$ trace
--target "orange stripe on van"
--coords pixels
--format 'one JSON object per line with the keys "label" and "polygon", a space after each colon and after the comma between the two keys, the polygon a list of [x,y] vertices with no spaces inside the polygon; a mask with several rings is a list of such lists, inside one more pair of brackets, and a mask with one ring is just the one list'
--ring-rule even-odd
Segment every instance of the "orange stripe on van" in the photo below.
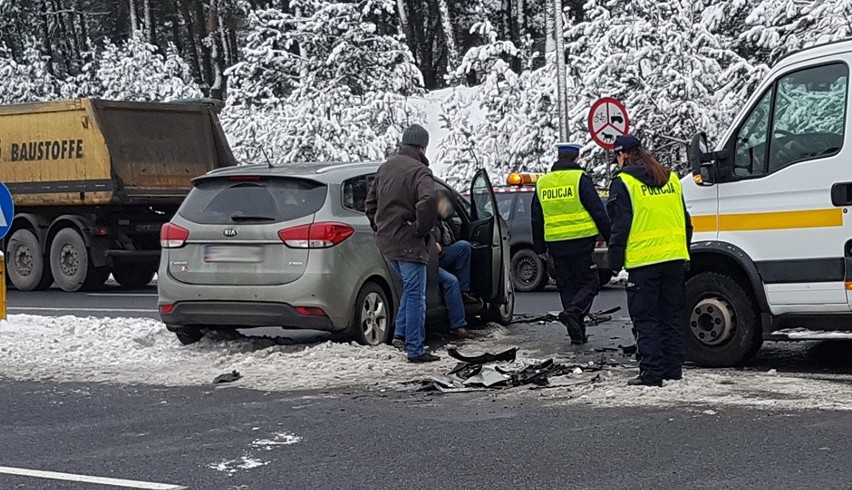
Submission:
{"label": "orange stripe on van", "polygon": [[759,213],[692,216],[693,226],[696,232],[723,231],[748,231],[836,227],[843,226],[843,210],[839,208],[830,209],[793,211],[766,213]]}

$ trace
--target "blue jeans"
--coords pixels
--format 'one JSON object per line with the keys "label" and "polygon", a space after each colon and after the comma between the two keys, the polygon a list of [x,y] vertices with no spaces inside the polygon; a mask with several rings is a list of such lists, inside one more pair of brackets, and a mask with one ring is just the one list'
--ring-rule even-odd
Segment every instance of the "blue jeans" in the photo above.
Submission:
{"label": "blue jeans", "polygon": [[445,302],[449,311],[450,325],[450,329],[458,329],[466,326],[464,303],[460,286],[460,282],[454,275],[442,268],[439,268],[439,282],[442,289]]}
{"label": "blue jeans", "polygon": [[402,279],[403,291],[395,324],[395,336],[405,338],[405,348],[409,358],[424,354],[426,299],[427,265],[421,263],[401,261],[392,261],[391,264]]}
{"label": "blue jeans", "polygon": [[469,242],[461,240],[454,243],[444,248],[440,256],[439,261],[439,266],[449,272],[457,278],[461,292],[465,293],[470,291],[470,277],[471,245]]}

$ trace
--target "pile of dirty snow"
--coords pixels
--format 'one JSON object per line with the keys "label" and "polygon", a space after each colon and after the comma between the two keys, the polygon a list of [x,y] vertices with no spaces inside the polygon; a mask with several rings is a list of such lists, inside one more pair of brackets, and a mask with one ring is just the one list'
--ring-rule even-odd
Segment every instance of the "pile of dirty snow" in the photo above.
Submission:
{"label": "pile of dirty snow", "polygon": [[272,339],[252,338],[217,342],[205,338],[197,344],[183,347],[161,322],[149,319],[113,318],[50,317],[27,315],[11,315],[7,321],[0,322],[0,359],[4,360],[1,376],[14,379],[53,379],[61,381],[92,381],[170,385],[193,385],[209,383],[219,374],[236,370],[244,376],[237,384],[244,387],[279,390],[333,388],[352,386],[387,386],[426,376],[442,374],[456,364],[443,349],[436,353],[443,358],[440,362],[424,365],[407,364],[404,354],[389,346],[367,347],[351,344],[327,342],[309,345],[277,345]]}

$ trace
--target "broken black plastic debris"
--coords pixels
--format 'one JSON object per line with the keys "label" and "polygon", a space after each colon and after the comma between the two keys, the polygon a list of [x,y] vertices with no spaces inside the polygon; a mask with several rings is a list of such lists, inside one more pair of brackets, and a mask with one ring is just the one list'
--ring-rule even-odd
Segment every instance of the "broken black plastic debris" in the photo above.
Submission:
{"label": "broken black plastic debris", "polygon": [[487,353],[477,356],[466,356],[458,352],[458,350],[454,348],[449,348],[448,351],[449,356],[460,361],[472,364],[483,364],[491,362],[514,362],[516,359],[518,348],[514,348],[495,354]]}
{"label": "broken black plastic debris", "polygon": [[220,375],[213,379],[213,384],[217,384],[231,382],[235,381],[241,378],[241,374],[238,371],[234,370],[230,373],[226,373]]}
{"label": "broken black plastic debris", "polygon": [[621,348],[623,354],[627,355],[631,355],[636,353],[637,351],[637,345],[633,344],[625,346],[619,345],[619,348]]}

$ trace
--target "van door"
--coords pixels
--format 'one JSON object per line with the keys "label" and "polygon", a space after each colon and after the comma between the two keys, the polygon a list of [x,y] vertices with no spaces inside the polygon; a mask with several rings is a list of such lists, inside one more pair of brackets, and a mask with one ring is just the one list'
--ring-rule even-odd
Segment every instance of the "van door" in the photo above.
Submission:
{"label": "van door", "polygon": [[852,236],[852,222],[847,218],[850,202],[833,205],[831,195],[834,184],[852,183],[852,147],[844,142],[849,131],[847,116],[849,66],[839,57],[834,61],[795,67],[778,76],[756,101],[726,145],[729,157],[719,164],[725,170],[718,188],[719,202],[718,239],[741,248],[755,263],[763,281],[771,312],[776,315],[791,312],[841,312],[849,310],[845,280],[846,243]]}
{"label": "van door", "polygon": [[497,213],[498,207],[494,192],[486,171],[482,168],[475,175],[471,183],[470,191],[473,221],[470,225],[468,237],[472,245],[472,289],[482,295],[484,299],[498,303],[509,302],[509,293],[507,285],[509,257],[508,236],[505,223]]}

